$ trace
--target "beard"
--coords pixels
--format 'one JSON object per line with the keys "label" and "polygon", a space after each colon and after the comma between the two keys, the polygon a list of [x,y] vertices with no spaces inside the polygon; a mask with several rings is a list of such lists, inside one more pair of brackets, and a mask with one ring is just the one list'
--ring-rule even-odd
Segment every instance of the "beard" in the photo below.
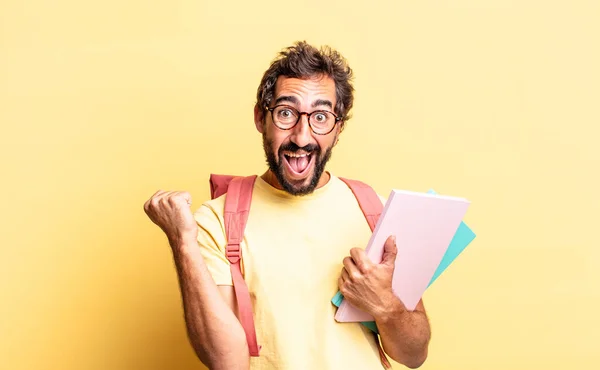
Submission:
{"label": "beard", "polygon": [[[265,152],[266,160],[270,170],[276,177],[279,183],[288,194],[298,196],[311,194],[316,188],[325,169],[325,166],[331,157],[332,151],[332,147],[327,148],[323,154],[319,145],[313,144],[301,147],[291,142],[281,146],[276,155],[272,148],[273,144],[271,140],[267,138],[265,133],[263,133],[263,147]],[[285,160],[283,152],[296,152],[301,150],[315,157],[313,173],[308,184],[306,184],[306,179],[298,181],[292,181],[286,178],[283,161]]]}

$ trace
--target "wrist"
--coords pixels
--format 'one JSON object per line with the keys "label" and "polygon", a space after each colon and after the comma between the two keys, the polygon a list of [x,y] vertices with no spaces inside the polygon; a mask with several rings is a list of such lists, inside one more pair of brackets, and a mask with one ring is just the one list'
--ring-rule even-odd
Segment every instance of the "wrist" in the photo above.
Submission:
{"label": "wrist", "polygon": [[197,240],[193,235],[189,234],[187,235],[179,235],[172,237],[168,237],[169,244],[174,251],[181,251],[189,249],[197,246]]}
{"label": "wrist", "polygon": [[385,323],[391,320],[395,320],[401,315],[408,312],[403,304],[399,298],[395,296],[395,294],[391,293],[388,298],[384,299],[382,304],[380,308],[373,315],[376,321],[381,323]]}

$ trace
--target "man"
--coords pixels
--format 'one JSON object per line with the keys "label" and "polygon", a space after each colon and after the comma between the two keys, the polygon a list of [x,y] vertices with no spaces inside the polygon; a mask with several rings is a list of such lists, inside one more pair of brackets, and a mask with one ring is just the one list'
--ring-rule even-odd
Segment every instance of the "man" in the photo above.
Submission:
{"label": "man", "polygon": [[380,369],[381,365],[375,337],[360,323],[337,323],[334,319],[335,307],[329,302],[339,288],[346,300],[375,317],[384,351],[391,358],[412,368],[419,367],[427,357],[430,329],[423,302],[413,311],[407,311],[400,300],[393,295],[391,285],[396,250],[395,241],[391,238],[386,242],[383,260],[380,264],[372,264],[364,253],[371,231],[351,190],[339,178],[324,170],[353,105],[352,72],[340,54],[328,48],[316,49],[303,41],[284,50],[265,73],[258,89],[254,118],[256,128],[262,135],[268,170],[255,180],[251,208],[242,244],[244,278],[251,292],[258,341],[262,348],[259,357],[250,357],[244,332],[239,320],[229,263],[225,255],[226,239],[224,232],[223,210],[225,196],[206,202],[192,215],[189,193],[158,191],[144,205],[147,214],[166,234],[172,249],[179,279],[190,341],[201,361],[211,369],[283,369],[287,370]]}

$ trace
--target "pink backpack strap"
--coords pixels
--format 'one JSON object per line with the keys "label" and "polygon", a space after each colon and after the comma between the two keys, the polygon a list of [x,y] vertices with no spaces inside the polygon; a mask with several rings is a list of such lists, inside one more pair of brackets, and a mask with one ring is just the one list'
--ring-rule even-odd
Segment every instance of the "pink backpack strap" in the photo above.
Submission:
{"label": "pink backpack strap", "polygon": [[[344,178],[340,178],[352,191],[359,204],[360,207],[370,227],[371,231],[374,231],[379,218],[383,210],[383,204],[375,191],[368,185],[359,181]],[[391,369],[391,365],[380,343],[379,338],[377,333],[373,332],[382,364],[385,369]]]}
{"label": "pink backpack strap", "polygon": [[235,176],[228,175],[210,174],[210,185],[211,199],[214,199],[226,193],[230,182]]}
{"label": "pink backpack strap", "polygon": [[349,186],[355,196],[364,215],[372,231],[374,230],[378,220],[383,210],[383,205],[381,200],[373,189],[368,185],[359,181],[343,178],[339,178]]}
{"label": "pink backpack strap", "polygon": [[256,176],[244,177],[238,177],[222,176],[214,178],[217,182],[220,181],[214,189],[211,182],[211,191],[226,193],[224,216],[224,223],[227,240],[226,255],[230,263],[232,278],[240,316],[240,321],[245,333],[249,349],[250,356],[259,356],[260,347],[257,342],[251,299],[248,288],[244,280],[241,270],[240,262],[242,257],[241,254],[240,244],[243,238],[251,203],[252,193]]}

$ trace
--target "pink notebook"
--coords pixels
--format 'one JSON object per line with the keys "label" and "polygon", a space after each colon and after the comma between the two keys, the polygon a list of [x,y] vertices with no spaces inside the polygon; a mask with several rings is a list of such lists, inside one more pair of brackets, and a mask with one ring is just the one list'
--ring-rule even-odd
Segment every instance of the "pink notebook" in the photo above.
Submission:
{"label": "pink notebook", "polygon": [[[395,235],[398,252],[395,263],[395,269],[392,286],[394,293],[404,304],[408,310],[414,310],[426,289],[452,240],[470,204],[466,199],[433,194],[413,192],[400,190],[393,190],[388,199],[374,231],[366,248],[366,254],[375,263],[381,262],[383,253],[383,246],[387,238],[391,235]],[[356,308],[344,300],[336,312],[335,319],[339,322],[366,322],[374,320],[372,316]]]}

